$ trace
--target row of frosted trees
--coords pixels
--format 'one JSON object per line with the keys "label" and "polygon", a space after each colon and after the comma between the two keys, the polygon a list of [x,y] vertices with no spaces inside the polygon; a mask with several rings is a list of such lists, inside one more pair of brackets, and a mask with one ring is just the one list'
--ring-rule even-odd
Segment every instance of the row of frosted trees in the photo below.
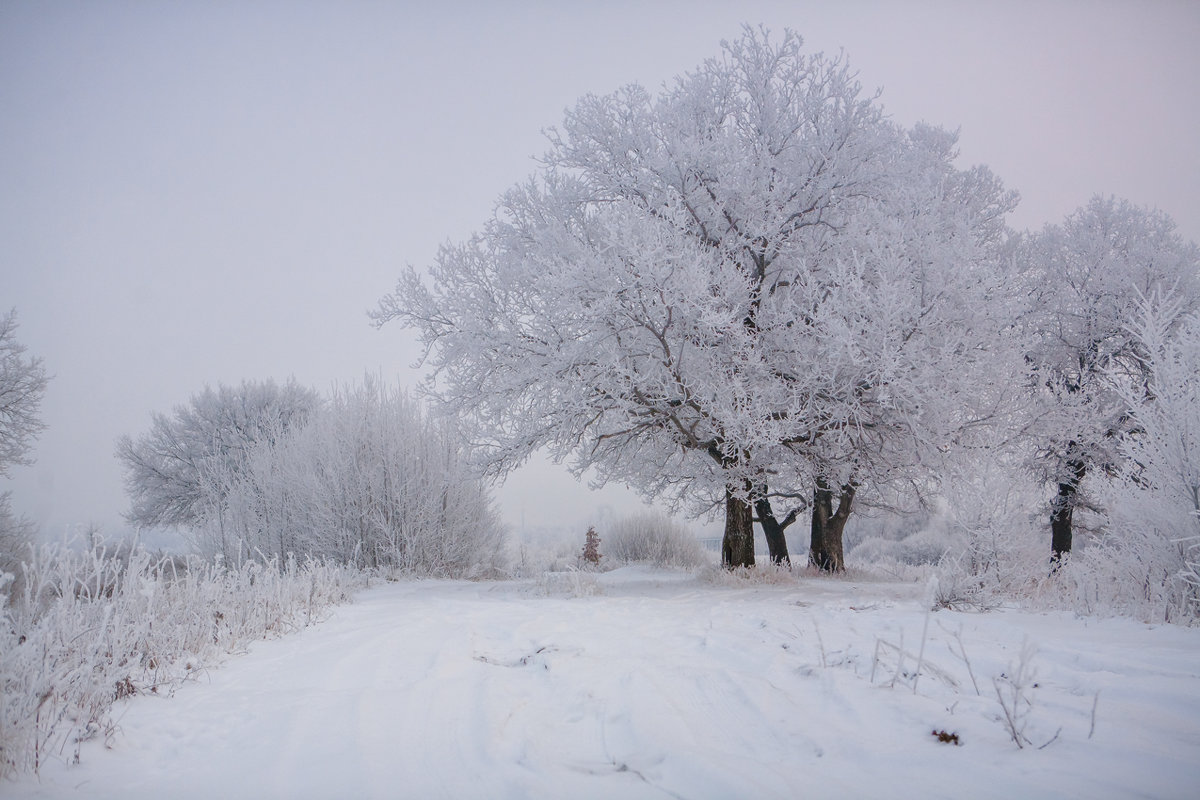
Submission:
{"label": "row of frosted trees", "polygon": [[500,556],[502,529],[485,488],[474,478],[461,457],[462,445],[452,429],[427,417],[407,394],[369,378],[357,386],[337,389],[325,398],[295,384],[253,383],[204,390],[171,416],[156,415],[149,433],[120,441],[118,454],[126,468],[126,485],[132,501],[131,520],[140,526],[175,525],[188,531],[200,552],[236,562],[246,558],[304,556],[329,558],[342,563],[438,575],[479,574],[495,568]]}
{"label": "row of frosted trees", "polygon": [[784,529],[801,517],[811,522],[809,561],[824,570],[843,569],[842,529],[853,510],[865,504],[903,508],[948,501],[962,517],[981,499],[947,489],[946,480],[996,465],[1008,466],[1005,481],[1035,476],[1053,497],[1040,511],[1047,532],[1040,566],[1064,561],[1088,483],[1123,473],[1142,490],[1151,484],[1128,450],[1151,437],[1143,416],[1166,397],[1149,346],[1135,329],[1148,314],[1161,321],[1167,342],[1193,330],[1200,297],[1200,256],[1164,213],[1097,196],[1059,224],[1034,233],[1017,233],[1006,223],[1019,198],[984,166],[960,167],[954,133],[924,124],[904,128],[887,117],[876,94],[865,93],[844,59],[803,53],[801,37],[748,29],[714,58],[654,94],[637,85],[580,100],[551,135],[537,174],[503,195],[477,235],[442,248],[426,274],[411,268],[381,302],[376,320],[414,327],[426,347],[438,406],[470,430],[480,462],[500,476],[538,449],[692,511],[724,510],[723,562],[730,567],[754,565],[753,523],[760,524],[774,562],[789,561]]}
{"label": "row of frosted trees", "polygon": [[[173,422],[158,417],[148,440],[124,443],[135,522],[189,525],[209,551],[324,552],[356,563],[408,565],[418,553],[457,552],[449,539],[487,506],[472,475],[502,476],[539,450],[693,512],[724,511],[723,563],[733,568],[755,564],[753,524],[761,526],[774,562],[790,561],[785,529],[800,519],[810,520],[808,561],[826,571],[844,569],[843,529],[855,509],[947,506],[961,528],[981,528],[972,515],[995,490],[985,483],[1035,484],[1045,491],[1025,504],[1047,529],[1039,567],[1058,569],[1074,549],[1079,515],[1138,507],[1172,479],[1191,504],[1151,531],[1152,515],[1103,521],[1110,535],[1128,522],[1174,554],[1152,580],[1174,584],[1192,562],[1200,507],[1194,403],[1168,402],[1188,377],[1200,297],[1200,253],[1162,212],[1096,196],[1060,224],[1021,234],[1006,223],[1019,198],[984,166],[959,166],[955,134],[930,125],[900,126],[861,87],[844,59],[804,53],[800,37],[751,30],[655,96],[638,86],[582,99],[551,135],[537,175],[503,195],[479,234],[441,249],[427,275],[411,268],[378,308],[377,323],[397,320],[417,331],[427,351],[438,425],[371,385],[321,403],[287,387],[278,415],[260,427],[234,413],[217,426],[228,433],[188,433],[189,415],[215,418],[238,405],[206,392]],[[1125,498],[1102,509],[1096,490]],[[174,435],[189,440],[182,457],[173,455]],[[454,440],[459,432],[472,448],[463,456]],[[388,418],[414,419],[391,432]],[[414,477],[432,469],[428,486]]]}

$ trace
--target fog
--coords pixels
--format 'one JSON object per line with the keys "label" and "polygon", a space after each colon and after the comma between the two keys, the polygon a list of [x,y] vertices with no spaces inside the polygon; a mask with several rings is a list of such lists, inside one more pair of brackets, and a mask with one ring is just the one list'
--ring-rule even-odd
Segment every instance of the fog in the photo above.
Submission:
{"label": "fog", "polygon": [[[961,130],[961,164],[985,163],[1023,196],[1013,225],[1032,228],[1058,220],[1099,192],[1166,210],[1187,238],[1200,239],[1200,91],[1200,6],[1190,2],[905,2],[694,2],[526,3],[149,3],[10,2],[0,5],[0,311],[17,308],[20,340],[51,372],[35,465],[12,470],[13,505],[53,538],[89,522],[122,533],[126,501],[113,451],[118,436],[146,431],[152,411],[168,412],[207,385],[289,376],[322,390],[370,372],[415,388],[423,374],[412,332],[392,325],[376,331],[365,316],[407,265],[428,265],[441,242],[465,238],[484,221],[501,191],[531,174],[548,128],[584,93],[607,93],[631,81],[655,88],[718,52],[720,39],[736,37],[743,22],[799,31],[811,50],[845,51],[866,87],[881,87],[884,108],[905,125],[922,120]],[[496,491],[503,515],[512,527],[584,527],[599,514],[637,507],[636,495],[621,486],[594,493],[560,467],[537,459]]]}

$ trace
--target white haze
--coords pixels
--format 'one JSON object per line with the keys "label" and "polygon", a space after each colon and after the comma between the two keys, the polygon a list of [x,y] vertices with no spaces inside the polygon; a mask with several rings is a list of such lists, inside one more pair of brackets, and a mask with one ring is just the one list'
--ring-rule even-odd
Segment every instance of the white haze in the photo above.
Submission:
{"label": "white haze", "polygon": [[[501,191],[531,173],[547,128],[582,94],[609,92],[630,81],[654,88],[712,55],[747,22],[800,31],[811,50],[845,50],[865,85],[883,87],[883,104],[899,121],[961,126],[962,162],[984,162],[1024,197],[1012,223],[1027,228],[1058,220],[1096,193],[1117,195],[1171,213],[1187,238],[1200,239],[1200,95],[1193,82],[1200,69],[1200,7],[1190,2],[1105,3],[793,2],[607,4],[587,8],[559,3],[442,3],[434,10],[406,3],[8,3],[0,6],[0,313],[18,308],[21,340],[53,376],[42,409],[49,427],[36,447],[37,465],[13,470],[13,504],[52,537],[88,521],[119,532],[126,503],[113,451],[117,436],[145,431],[153,411],[167,411],[207,385],[289,376],[322,390],[372,372],[414,387],[420,376],[412,333],[396,327],[372,330],[364,313],[388,292],[405,264],[428,265],[440,243],[465,237],[484,220]],[[594,495],[558,468],[541,462],[516,473],[498,494],[503,517],[514,527],[583,527],[606,507],[623,511],[638,505],[633,493],[616,487]]]}

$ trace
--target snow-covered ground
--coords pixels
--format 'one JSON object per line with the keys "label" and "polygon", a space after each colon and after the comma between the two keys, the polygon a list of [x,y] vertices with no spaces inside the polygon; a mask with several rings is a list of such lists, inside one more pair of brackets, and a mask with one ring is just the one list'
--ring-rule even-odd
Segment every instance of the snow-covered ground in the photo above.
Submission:
{"label": "snow-covered ground", "polygon": [[[379,585],[333,613],[328,621],[289,638],[263,642],[166,698],[143,696],[127,701],[113,742],[84,744],[79,765],[51,763],[36,777],[0,786],[3,797],[175,798],[710,798],[882,797],[945,798],[1117,797],[1192,798],[1200,794],[1200,629],[1003,610],[975,614],[942,610],[930,615],[923,667],[914,691],[915,656],[921,651],[926,586],[864,578],[800,578],[770,585],[630,567],[599,575],[564,575],[523,582],[414,581]],[[996,686],[1010,698],[1026,644],[1036,648],[1016,711],[1030,744],[1019,750],[1009,732]],[[935,730],[958,737],[959,745],[939,742]],[[912,654],[899,667],[892,644]]]}

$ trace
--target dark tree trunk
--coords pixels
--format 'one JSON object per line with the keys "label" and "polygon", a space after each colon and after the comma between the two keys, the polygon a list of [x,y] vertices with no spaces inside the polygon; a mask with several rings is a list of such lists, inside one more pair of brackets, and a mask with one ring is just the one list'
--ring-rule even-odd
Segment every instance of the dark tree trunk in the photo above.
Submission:
{"label": "dark tree trunk", "polygon": [[850,515],[855,489],[852,484],[842,485],[837,510],[833,510],[833,491],[823,480],[819,480],[814,491],[809,559],[810,563],[825,572],[844,572],[843,533],[846,522]]}
{"label": "dark tree trunk", "polygon": [[829,518],[833,516],[832,499],[832,491],[819,483],[814,493],[811,517],[811,532],[809,554],[809,564],[828,571],[830,560],[826,538]]}
{"label": "dark tree trunk", "polygon": [[1086,464],[1080,458],[1068,461],[1067,466],[1070,476],[1068,480],[1058,483],[1058,493],[1053,502],[1050,516],[1052,539],[1052,567],[1056,569],[1072,549],[1073,527],[1073,512],[1078,500],[1078,488],[1086,473]]}
{"label": "dark tree trunk", "polygon": [[753,514],[749,503],[727,488],[726,493],[726,522],[722,546],[722,565],[729,570],[739,567],[753,567],[755,563],[753,535]]}
{"label": "dark tree trunk", "polygon": [[791,565],[784,531],[779,522],[774,516],[768,501],[761,499],[756,501],[755,507],[759,522],[766,539],[771,563],[777,565]]}
{"label": "dark tree trunk", "polygon": [[792,510],[781,522],[775,515],[766,491],[764,486],[755,496],[754,509],[767,541],[771,562],[777,565],[791,565],[785,533],[786,528],[794,521],[800,509]]}

